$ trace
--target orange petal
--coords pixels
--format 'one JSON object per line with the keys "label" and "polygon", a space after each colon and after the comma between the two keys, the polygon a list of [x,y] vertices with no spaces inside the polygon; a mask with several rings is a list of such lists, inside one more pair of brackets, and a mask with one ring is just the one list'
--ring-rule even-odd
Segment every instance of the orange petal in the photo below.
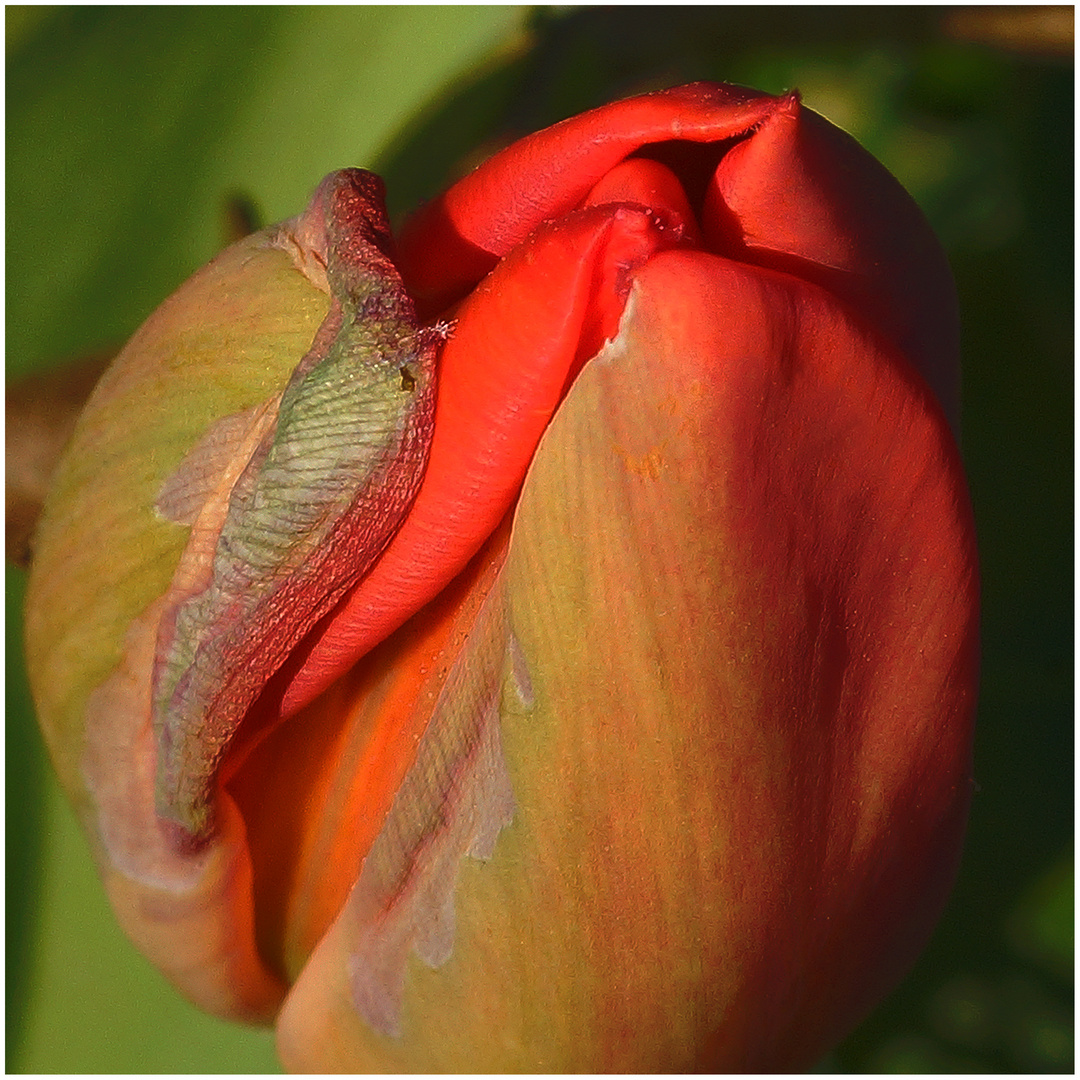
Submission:
{"label": "orange petal", "polygon": [[690,246],[701,246],[700,230],[681,181],[671,169],[659,162],[644,158],[634,158],[619,163],[603,176],[583,200],[583,207],[603,205],[607,203],[635,203],[654,211],[661,209],[681,232],[683,240]]}
{"label": "orange petal", "polygon": [[400,244],[400,265],[409,290],[425,310],[434,311],[457,299],[490,271],[497,260],[523,241],[540,223],[563,215],[579,205],[593,187],[612,167],[645,145],[676,139],[699,143],[720,142],[749,131],[778,107],[778,98],[732,85],[696,83],[624,100],[581,114],[515,142],[419,211],[407,222]]}

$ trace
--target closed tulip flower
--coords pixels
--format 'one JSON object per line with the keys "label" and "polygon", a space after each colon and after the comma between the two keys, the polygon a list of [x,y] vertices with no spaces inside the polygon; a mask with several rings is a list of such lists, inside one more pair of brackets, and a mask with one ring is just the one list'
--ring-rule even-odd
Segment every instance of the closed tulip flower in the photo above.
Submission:
{"label": "closed tulip flower", "polygon": [[977,574],[972,519],[954,434],[958,404],[958,331],[950,272],[928,225],[904,190],[849,137],[788,96],[699,83],[611,104],[515,142],[419,211],[391,238],[376,177],[356,169],[330,175],[299,217],[238,243],[193,277],[142,326],[95,390],[61,465],[37,535],[27,610],[28,655],[40,718],[57,771],[77,808],[117,917],[134,942],[192,1000],[220,1016],[276,1025],[284,1065],[302,1071],[772,1071],[810,1067],[902,977],[931,932],[955,875],[967,811],[977,658]]}

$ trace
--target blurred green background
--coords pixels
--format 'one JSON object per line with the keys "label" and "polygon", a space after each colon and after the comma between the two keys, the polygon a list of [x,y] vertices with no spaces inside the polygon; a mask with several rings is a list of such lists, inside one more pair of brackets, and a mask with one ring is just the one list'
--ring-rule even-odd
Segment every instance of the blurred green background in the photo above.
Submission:
{"label": "blurred green background", "polygon": [[[958,886],[935,938],[904,985],[820,1066],[827,1071],[1071,1072],[1073,1067],[1073,438],[1073,82],[1071,40],[971,9],[892,7],[513,8],[495,7],[237,8],[7,8],[7,378],[120,345],[157,303],[223,244],[225,207],[241,195],[265,224],[298,211],[324,172],[360,164],[384,173],[397,217],[495,145],[616,96],[700,78],[740,82],[775,92],[797,85],[807,103],[853,133],[901,179],[922,205],[948,248],[959,286],[964,320],[964,449],[978,521],[984,581],[984,664],[970,836]],[[7,572],[7,1069],[25,1072],[260,1072],[277,1070],[270,1034],[218,1023],[190,1008],[129,946],[112,921],[83,842],[53,781],[36,730],[21,660],[20,611],[24,574]],[[1071,9],[1043,21],[1070,24]]]}

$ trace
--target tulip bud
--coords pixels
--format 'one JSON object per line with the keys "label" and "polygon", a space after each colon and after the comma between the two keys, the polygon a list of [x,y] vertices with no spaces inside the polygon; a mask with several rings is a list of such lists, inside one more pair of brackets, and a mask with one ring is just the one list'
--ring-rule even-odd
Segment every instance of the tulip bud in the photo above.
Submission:
{"label": "tulip bud", "polygon": [[276,1023],[284,1064],[301,1071],[769,1071],[807,1068],[898,980],[928,937],[955,873],[967,810],[977,659],[977,575],[971,514],[954,436],[958,366],[955,300],[943,254],[911,199],[851,140],[787,96],[700,84],[616,103],[531,136],[496,156],[413,217],[394,260],[377,180],[355,169],[330,175],[302,216],[233,246],[147,320],[93,394],[45,508],[27,602],[28,661],[47,742],[90,839],[116,914],[133,940],[192,999],[218,1014]]}

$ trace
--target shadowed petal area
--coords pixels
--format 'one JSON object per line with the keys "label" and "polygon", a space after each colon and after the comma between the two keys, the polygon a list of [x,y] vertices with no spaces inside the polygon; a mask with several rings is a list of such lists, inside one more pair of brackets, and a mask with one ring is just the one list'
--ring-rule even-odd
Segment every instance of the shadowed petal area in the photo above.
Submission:
{"label": "shadowed petal area", "polygon": [[[394,1040],[395,1051],[401,1051],[405,1022],[402,1014],[407,972],[417,958],[431,969],[441,968],[456,956],[455,890],[464,858],[491,859],[501,832],[514,818],[515,800],[502,749],[502,716],[507,707],[527,711],[533,702],[531,685],[506,619],[504,598],[496,576],[504,558],[509,530],[503,527],[449,593],[465,600],[455,612],[441,599],[389,640],[408,639],[416,627],[429,626],[436,611],[452,612],[448,634],[434,636],[444,648],[431,675],[425,665],[418,666],[422,688],[413,711],[427,726],[411,725],[416,750],[396,755],[409,766],[395,791],[387,787],[384,798],[394,797],[373,843],[352,853],[354,886],[333,925],[311,936],[318,943],[303,967],[278,1022],[279,1048],[286,1066],[294,1071],[353,1070],[351,1038],[376,1035]],[[355,769],[336,780],[351,789],[357,805],[370,805],[372,792],[355,783]],[[339,844],[333,862],[352,844],[351,830],[339,827]],[[380,661],[381,647],[364,659],[358,671]],[[385,763],[388,756],[384,745],[375,759]],[[370,710],[363,697],[357,697],[358,710]],[[407,1053],[397,1059],[403,1069],[411,1059]],[[317,875],[323,861],[306,868]],[[322,1032],[328,1022],[342,1030]]]}
{"label": "shadowed petal area", "polygon": [[746,139],[728,151],[720,162],[706,195],[702,218],[709,249],[746,262],[786,270],[828,289],[872,324],[915,365],[932,389],[956,430],[959,420],[959,330],[957,298],[946,256],[916,203],[882,165],[847,134],[789,97]]}
{"label": "shadowed petal area", "polygon": [[96,805],[95,831],[91,834],[103,879],[119,923],[146,956],[161,968],[192,1001],[221,1016],[264,1022],[273,1017],[285,994],[285,984],[262,962],[255,939],[252,870],[243,822],[230,798],[219,799],[220,828],[212,841],[193,851],[180,844],[180,831],[157,818],[154,799],[157,748],[150,718],[150,670],[164,597],[131,624],[121,665],[88,699],[86,713],[86,749],[82,764],[87,788]]}
{"label": "shadowed petal area", "polygon": [[321,945],[281,1015],[280,1046],[292,1068],[399,1070],[781,1070],[806,1068],[899,978],[924,942],[950,886],[969,796],[977,599],[972,524],[957,457],[945,420],[919,380],[816,286],[705,255],[668,251],[640,271],[619,339],[584,369],[541,442],[522,495],[500,587],[535,700],[528,711],[503,694],[501,736],[517,810],[488,864],[463,860],[456,881],[454,951],[437,971],[410,960],[404,980],[400,1040],[378,1035],[350,1003],[350,934],[340,923]]}
{"label": "shadowed petal area", "polygon": [[[381,864],[392,881],[407,878],[424,833],[410,837],[410,823],[401,824],[402,799],[424,820],[444,812],[444,789],[416,791],[415,774],[429,775],[433,767],[422,751],[432,737],[442,738],[441,767],[451,768],[455,755],[445,748],[446,728],[431,717],[445,715],[458,690],[455,663],[459,653],[473,648],[478,616],[505,556],[510,529],[507,520],[449,588],[367,656],[326,693],[270,733],[245,757],[234,757],[226,784],[247,823],[256,889],[256,918],[260,947],[271,965],[291,980],[299,978],[312,951],[337,918],[362,871],[371,879],[373,843],[384,853]],[[373,910],[392,907],[394,889],[377,891]],[[385,836],[388,829],[397,837],[387,857]],[[392,805],[399,825],[386,825]],[[483,686],[495,688],[494,675]]]}

